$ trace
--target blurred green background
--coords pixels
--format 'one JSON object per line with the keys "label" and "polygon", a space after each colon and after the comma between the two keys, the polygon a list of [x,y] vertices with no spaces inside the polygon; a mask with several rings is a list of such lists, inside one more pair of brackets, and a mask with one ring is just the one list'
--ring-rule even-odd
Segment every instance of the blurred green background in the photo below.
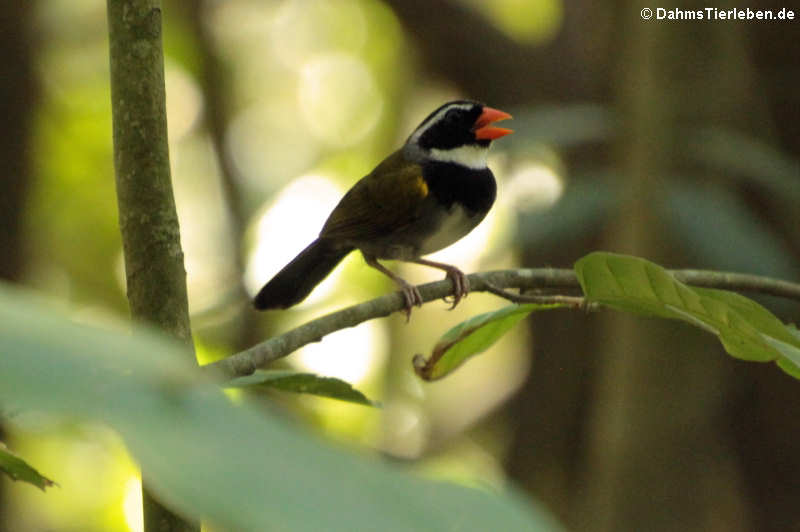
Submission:
{"label": "blurred green background", "polygon": [[[524,266],[568,266],[594,248],[631,253],[671,266],[734,270],[800,281],[800,70],[798,8],[793,22],[641,20],[642,3],[505,0],[165,0],[163,6],[171,164],[186,261],[194,333],[200,362],[212,361],[334,309],[395,289],[354,253],[306,302],[286,312],[255,314],[246,297],[311,241],[344,191],[399,145],[425,115],[446,100],[471,97],[514,114],[515,134],[495,143],[490,163],[499,183],[499,201],[485,222],[464,240],[433,256],[469,271]],[[328,400],[278,396],[267,398],[339,442],[379,452],[437,476],[473,485],[519,484],[574,530],[800,530],[800,386],[771,365],[746,364],[725,356],[715,338],[688,327],[611,314],[541,313],[441,383],[423,384],[412,373],[411,356],[429,351],[439,334],[469,316],[505,305],[489,294],[473,294],[450,313],[442,302],[415,311],[408,326],[401,315],[342,331],[289,357],[284,365],[346,379],[385,406],[379,410]],[[105,4],[87,0],[4,2],[0,8],[0,110],[5,119],[0,127],[0,276],[44,294],[76,320],[112,327],[128,315],[114,190]],[[139,479],[120,439],[105,427],[68,424],[41,415],[2,411],[2,441],[60,485],[46,492],[0,479],[0,531],[141,530]],[[762,298],[783,321],[798,322],[798,306]],[[402,266],[401,274],[414,283],[438,279],[440,272]],[[749,4],[752,9],[792,8],[769,0]]]}

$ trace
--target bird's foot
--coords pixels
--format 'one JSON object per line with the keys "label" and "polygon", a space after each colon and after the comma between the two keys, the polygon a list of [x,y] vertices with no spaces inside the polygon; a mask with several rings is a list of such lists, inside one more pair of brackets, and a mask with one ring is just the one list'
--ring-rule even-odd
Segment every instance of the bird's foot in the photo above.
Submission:
{"label": "bird's foot", "polygon": [[411,311],[414,305],[421,307],[423,303],[422,297],[417,287],[405,281],[397,282],[400,284],[402,293],[405,300],[405,306],[406,322],[410,322]]}
{"label": "bird's foot", "polygon": [[[445,269],[446,273],[446,278],[452,280],[454,287],[454,292],[452,298],[452,304],[449,310],[454,309],[459,302],[470,292],[470,285],[468,277],[459,269],[453,266],[449,266]],[[451,303],[447,296],[443,300],[448,303]]]}
{"label": "bird's foot", "polygon": [[406,322],[410,322],[410,317],[413,306],[422,306],[423,302],[422,296],[416,286],[412,285],[386,268],[377,261],[376,257],[362,252],[364,256],[366,263],[370,266],[376,269],[394,281],[399,286],[405,301]]}

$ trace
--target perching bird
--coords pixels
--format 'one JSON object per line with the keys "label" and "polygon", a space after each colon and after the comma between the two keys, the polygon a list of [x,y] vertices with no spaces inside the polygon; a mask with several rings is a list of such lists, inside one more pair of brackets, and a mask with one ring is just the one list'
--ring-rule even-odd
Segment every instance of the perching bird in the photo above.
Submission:
{"label": "perching bird", "polygon": [[304,300],[347,254],[356,249],[361,250],[366,263],[389,277],[398,284],[404,296],[408,317],[413,305],[421,306],[422,298],[417,288],[384,267],[377,259],[405,261],[441,269],[454,284],[453,308],[469,291],[468,277],[455,266],[426,260],[421,257],[446,247],[464,237],[484,219],[496,197],[495,179],[486,162],[491,141],[509,134],[513,130],[492,126],[494,122],[512,118],[509,114],[473,101],[453,101],[443,105],[430,114],[414,131],[403,146],[385,159],[371,172],[356,183],[345,195],[329,216],[318,237],[264,286],[253,300],[255,308],[261,310],[290,307]]}

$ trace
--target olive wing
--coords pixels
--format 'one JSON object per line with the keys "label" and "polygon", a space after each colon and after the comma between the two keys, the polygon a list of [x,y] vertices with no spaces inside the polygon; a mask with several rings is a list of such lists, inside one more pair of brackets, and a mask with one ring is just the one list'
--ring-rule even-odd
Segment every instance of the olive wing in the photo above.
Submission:
{"label": "olive wing", "polygon": [[422,202],[429,193],[427,184],[422,175],[422,168],[416,164],[405,163],[402,154],[399,150],[386,159],[370,173],[354,185],[342,199],[327,220],[321,232],[320,237],[349,240],[365,240],[386,237],[396,232],[401,232],[418,218]]}

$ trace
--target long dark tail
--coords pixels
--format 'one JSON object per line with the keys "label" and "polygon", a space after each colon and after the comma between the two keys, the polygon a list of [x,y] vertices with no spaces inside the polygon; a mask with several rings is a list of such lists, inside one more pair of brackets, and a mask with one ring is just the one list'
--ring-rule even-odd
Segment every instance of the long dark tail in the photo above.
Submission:
{"label": "long dark tail", "polygon": [[330,242],[322,239],[316,239],[267,283],[261,289],[253,301],[254,307],[259,310],[290,307],[304,300],[311,292],[336,266],[353,248],[341,248],[332,246]]}

